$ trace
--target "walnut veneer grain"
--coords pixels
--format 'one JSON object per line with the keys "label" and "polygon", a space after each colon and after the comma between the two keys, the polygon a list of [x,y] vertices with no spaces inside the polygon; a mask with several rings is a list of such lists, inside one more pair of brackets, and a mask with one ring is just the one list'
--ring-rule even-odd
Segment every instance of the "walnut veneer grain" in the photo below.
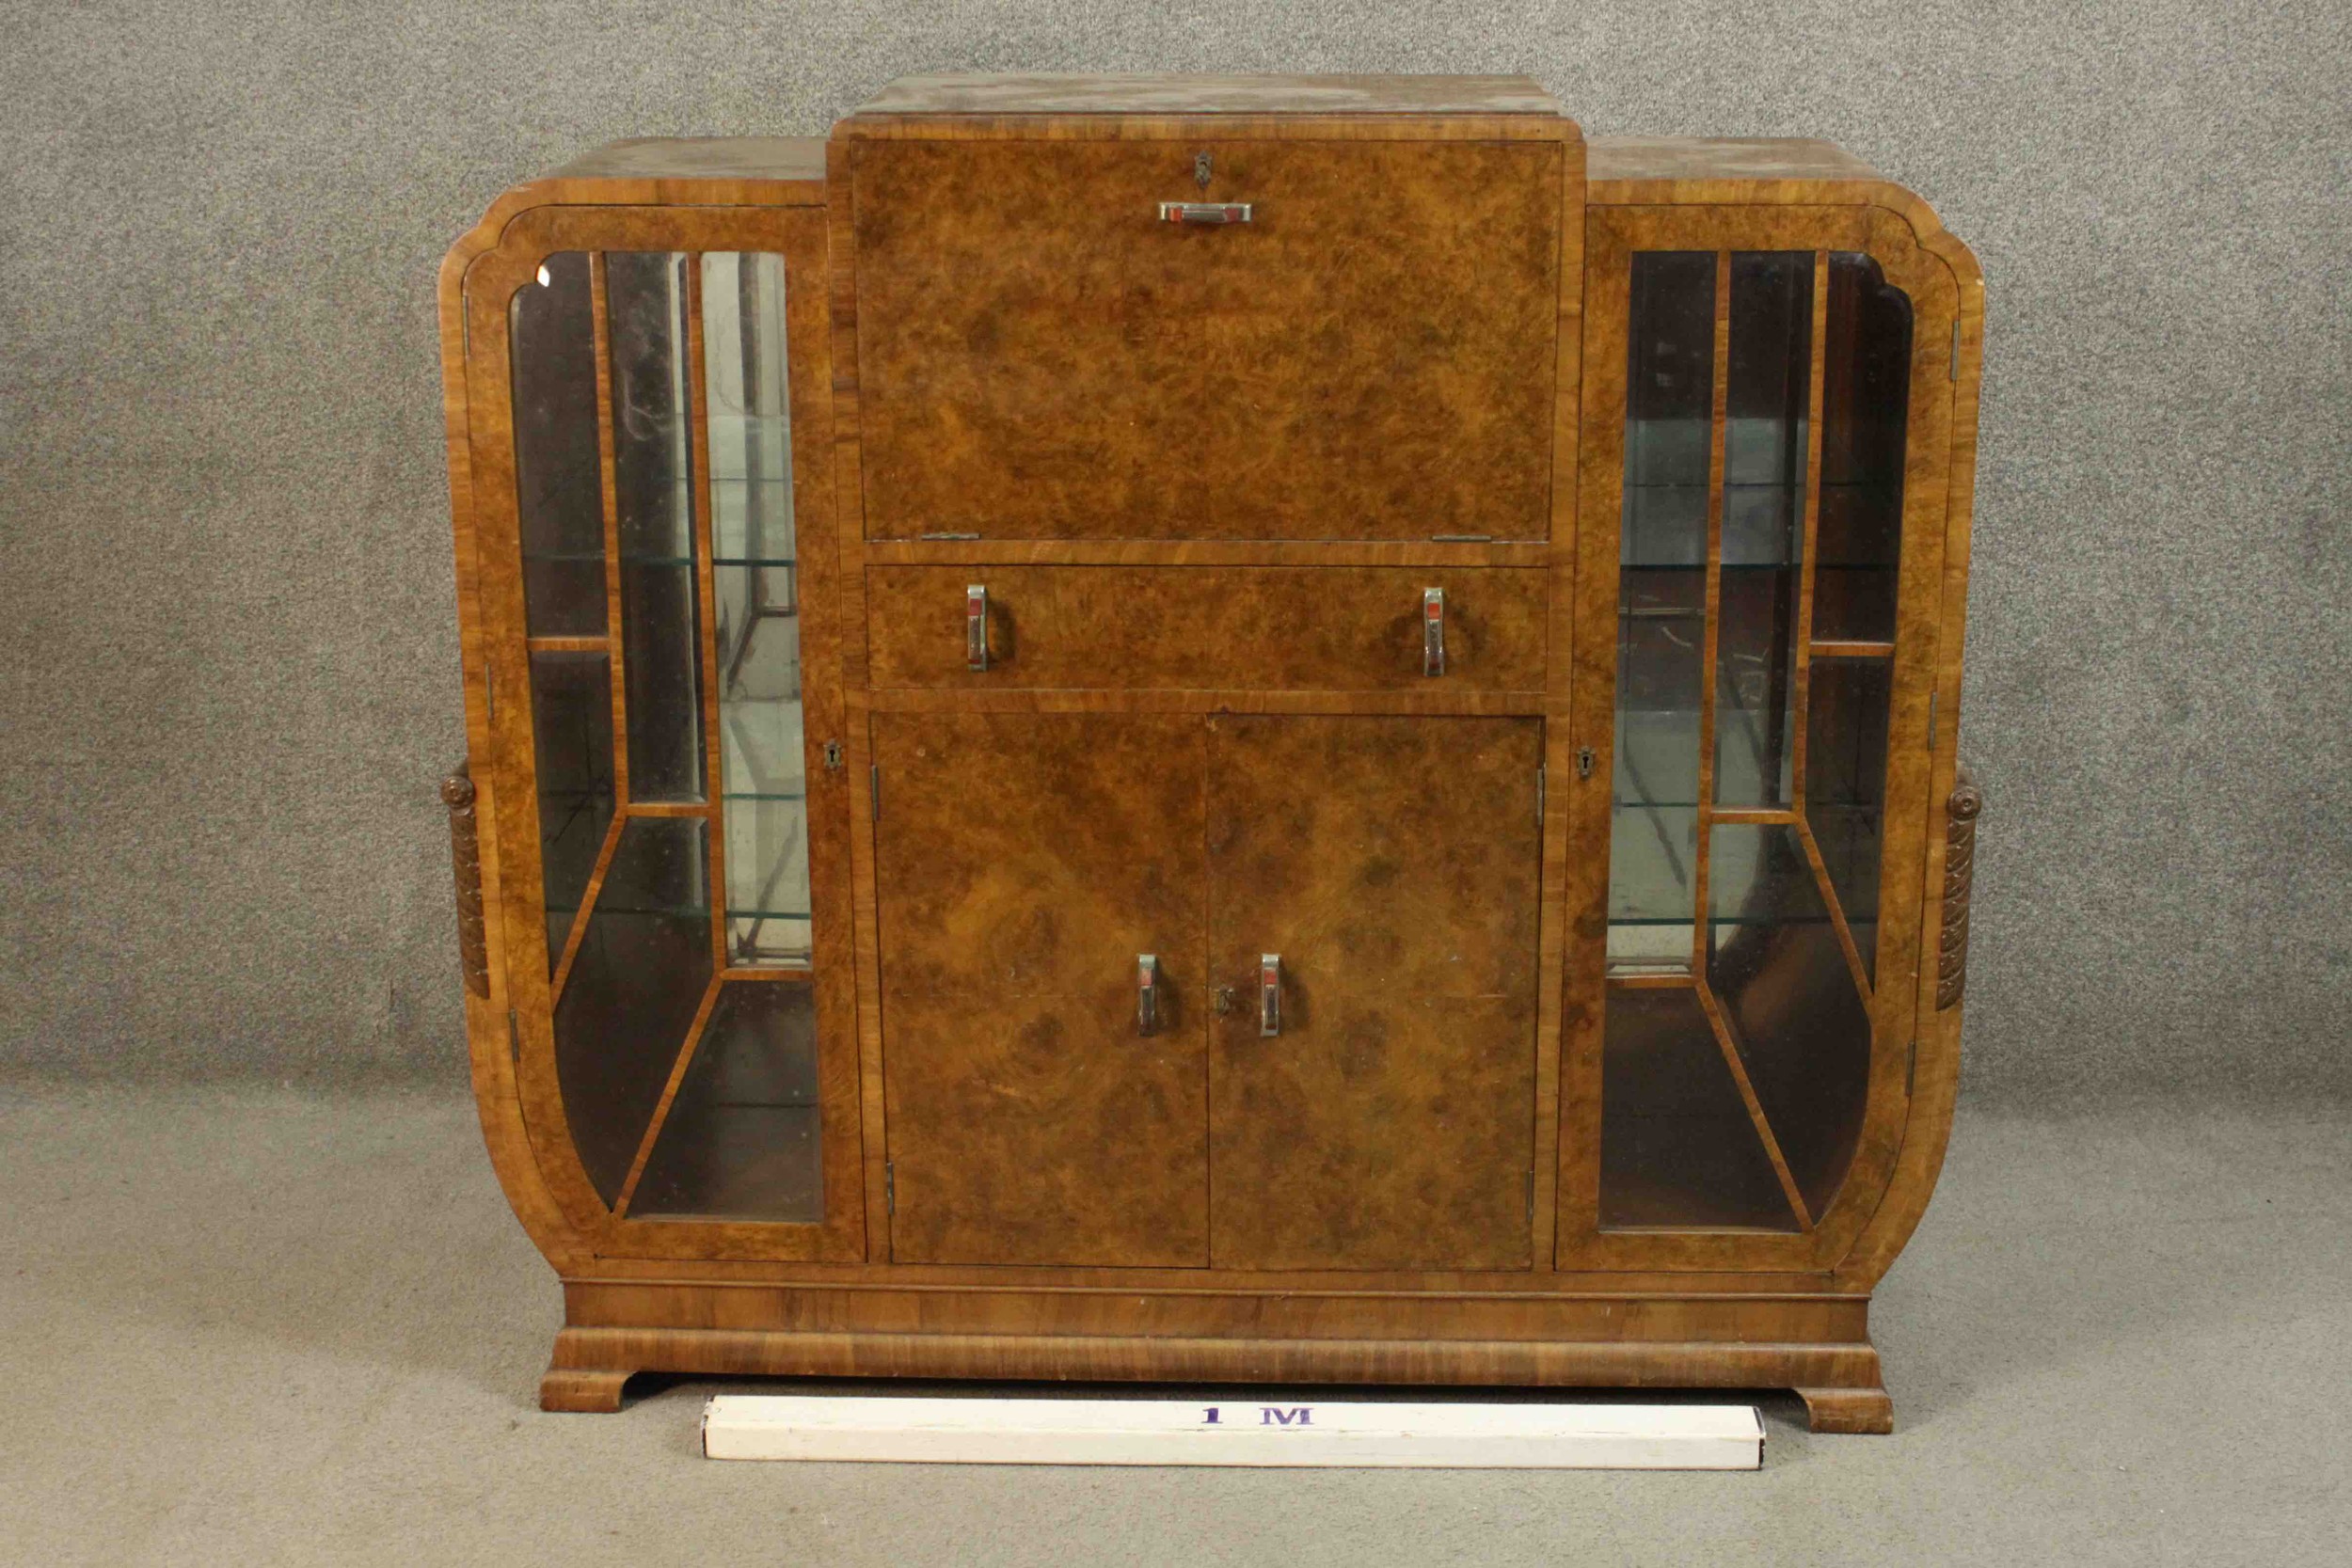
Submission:
{"label": "walnut veneer grain", "polygon": [[[1423,540],[1449,534],[1538,540],[1548,535],[1562,150],[1557,146],[1289,140],[1182,143],[883,140],[853,144],[861,459],[867,536],[878,539],[970,531],[985,537]],[[1160,221],[1159,202],[1202,198],[1251,203],[1251,223],[1200,229]],[[1203,154],[1213,170],[1206,188],[1194,176]]]}

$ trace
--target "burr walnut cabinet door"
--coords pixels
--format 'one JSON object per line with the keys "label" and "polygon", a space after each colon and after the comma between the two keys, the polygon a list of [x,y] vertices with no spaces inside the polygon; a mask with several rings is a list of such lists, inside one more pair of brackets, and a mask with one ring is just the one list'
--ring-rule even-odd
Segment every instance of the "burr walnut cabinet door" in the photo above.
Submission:
{"label": "burr walnut cabinet door", "polygon": [[[853,149],[856,322],[866,533],[875,539],[949,531],[1022,538],[1541,539],[1549,535],[1563,151],[1558,142],[888,140],[860,140]],[[1206,226],[1166,220],[1163,203],[1218,203],[1248,219]]]}
{"label": "burr walnut cabinet door", "polygon": [[1211,1023],[1212,1259],[1220,1269],[1524,1269],[1532,1266],[1529,1201],[1534,1122],[1541,721],[1528,718],[1224,717],[1212,719],[1209,823],[1212,985],[1234,989]]}
{"label": "burr walnut cabinet door", "polygon": [[[876,835],[892,1256],[895,1262],[1196,1266],[1208,1262],[1205,1030],[1200,968],[1204,924],[1203,727],[1197,717],[1087,714],[876,715],[871,725],[880,807]],[[1147,954],[1155,972],[1150,1021],[1144,1022],[1138,976]]]}

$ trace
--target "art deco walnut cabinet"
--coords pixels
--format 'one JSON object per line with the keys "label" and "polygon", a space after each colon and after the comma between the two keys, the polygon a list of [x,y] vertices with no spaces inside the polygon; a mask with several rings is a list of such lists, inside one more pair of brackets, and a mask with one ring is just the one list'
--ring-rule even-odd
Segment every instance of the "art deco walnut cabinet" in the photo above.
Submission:
{"label": "art deco walnut cabinet", "polygon": [[1930,1199],[1953,1105],[1975,798],[1954,758],[1982,300],[1978,267],[1922,201],[1820,142],[1592,140],[1524,78],[928,78],[899,81],[820,139],[622,142],[506,194],[448,256],[439,292],[470,766],[449,780],[474,1082],[495,1170],[566,1297],[544,1404],[612,1410],[633,1370],[1057,1379],[1795,1387],[1821,1429],[1888,1429],[1867,1303]]}

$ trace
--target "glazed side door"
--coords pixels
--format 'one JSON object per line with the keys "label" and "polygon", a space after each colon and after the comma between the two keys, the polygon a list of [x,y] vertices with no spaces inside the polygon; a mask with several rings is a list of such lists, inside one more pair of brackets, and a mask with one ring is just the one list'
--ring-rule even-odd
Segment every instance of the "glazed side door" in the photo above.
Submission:
{"label": "glazed side door", "polygon": [[1597,764],[1571,791],[1558,1259],[1563,1268],[1797,1268],[1833,1265],[1854,1243],[1900,1146],[1920,982],[1922,913],[1959,296],[1952,270],[1890,209],[1852,207],[1594,207],[1588,223],[1576,665],[1577,742]]}
{"label": "glazed side door", "polygon": [[1090,713],[875,713],[869,724],[877,773],[875,840],[892,1261],[925,1263],[1199,1266],[1209,1262],[1203,824],[1204,729],[1196,716]]}
{"label": "glazed side door", "polygon": [[522,211],[464,276],[470,495],[483,632],[491,740],[487,772],[521,1123],[553,1198],[599,1256],[851,1259],[865,1256],[842,702],[837,657],[825,228],[820,206],[643,208],[549,205]]}
{"label": "glazed side door", "polygon": [[1531,1266],[1537,1025],[1542,721],[1533,718],[1215,716],[1209,720],[1211,1259],[1218,1269],[1522,1270]]}

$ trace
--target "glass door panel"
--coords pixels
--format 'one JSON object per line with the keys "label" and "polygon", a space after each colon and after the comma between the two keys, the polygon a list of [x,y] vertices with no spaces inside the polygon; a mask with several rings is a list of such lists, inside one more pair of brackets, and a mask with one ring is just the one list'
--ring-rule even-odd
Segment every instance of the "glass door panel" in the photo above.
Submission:
{"label": "glass door panel", "polygon": [[550,968],[565,948],[570,927],[600,858],[616,806],[610,659],[600,652],[552,650],[531,654],[532,703],[544,896]]}
{"label": "glass door panel", "polygon": [[673,254],[615,252],[602,258],[611,336],[611,441],[616,483],[621,628],[627,683],[628,789],[634,800],[695,803],[705,798],[695,530],[691,495],[694,472],[689,401],[686,257]]}
{"label": "glass door panel", "polygon": [[1694,988],[1625,987],[1612,993],[1602,1074],[1609,1113],[1602,1129],[1600,1222],[1611,1228],[1744,1227],[1784,1229],[1792,1227],[1791,1212]]}
{"label": "glass door panel", "polygon": [[558,978],[554,1025],[557,1077],[572,1140],[599,1196],[610,1205],[621,1197],[679,1045],[688,1034],[712,974],[706,824],[691,817],[631,816],[619,820],[620,834]]}
{"label": "glass door panel", "polygon": [[1858,1145],[1868,1088],[1911,357],[1911,304],[1867,255],[1842,250],[1659,249],[1624,252],[1627,330],[1614,733],[1597,1215],[1603,1228],[1809,1228],[1834,1199]]}
{"label": "glass door panel", "polygon": [[816,1010],[810,987],[777,983],[734,982],[722,986],[714,1010],[670,1110],[631,1208],[640,1216],[739,1218],[818,1222],[824,1218]]}
{"label": "glass door panel", "polygon": [[607,626],[603,484],[599,456],[591,257],[566,251],[545,258],[532,282],[517,290],[508,306],[516,496],[527,621],[532,636],[603,636]]}
{"label": "glass door panel", "polygon": [[1733,252],[1730,258],[1729,319],[1720,557],[1716,615],[1715,800],[1727,804],[1781,805],[1791,799],[1793,761],[1791,689],[1799,665],[1794,647],[1802,561],[1807,448],[1813,257],[1805,252]]}
{"label": "glass door panel", "polygon": [[778,255],[709,254],[703,257],[702,303],[714,522],[721,740],[728,872],[727,936],[730,962],[741,966],[808,966],[813,952],[798,560],[792,494],[785,269]]}
{"label": "glass door panel", "polygon": [[1908,418],[1908,384],[1912,356],[1912,306],[1906,294],[1886,283],[1878,263],[1864,253],[1832,252],[1828,258],[1828,330],[1824,360],[1822,478],[1818,546],[1822,562],[1816,590],[1813,636],[1823,641],[1892,641],[1894,630]]}
{"label": "glass door panel", "polygon": [[1627,386],[1608,953],[1611,966],[1629,970],[1684,965],[1692,945],[1692,879],[1696,863],[1699,735],[1705,656],[1717,257],[1711,252],[1647,252],[1632,258]]}

